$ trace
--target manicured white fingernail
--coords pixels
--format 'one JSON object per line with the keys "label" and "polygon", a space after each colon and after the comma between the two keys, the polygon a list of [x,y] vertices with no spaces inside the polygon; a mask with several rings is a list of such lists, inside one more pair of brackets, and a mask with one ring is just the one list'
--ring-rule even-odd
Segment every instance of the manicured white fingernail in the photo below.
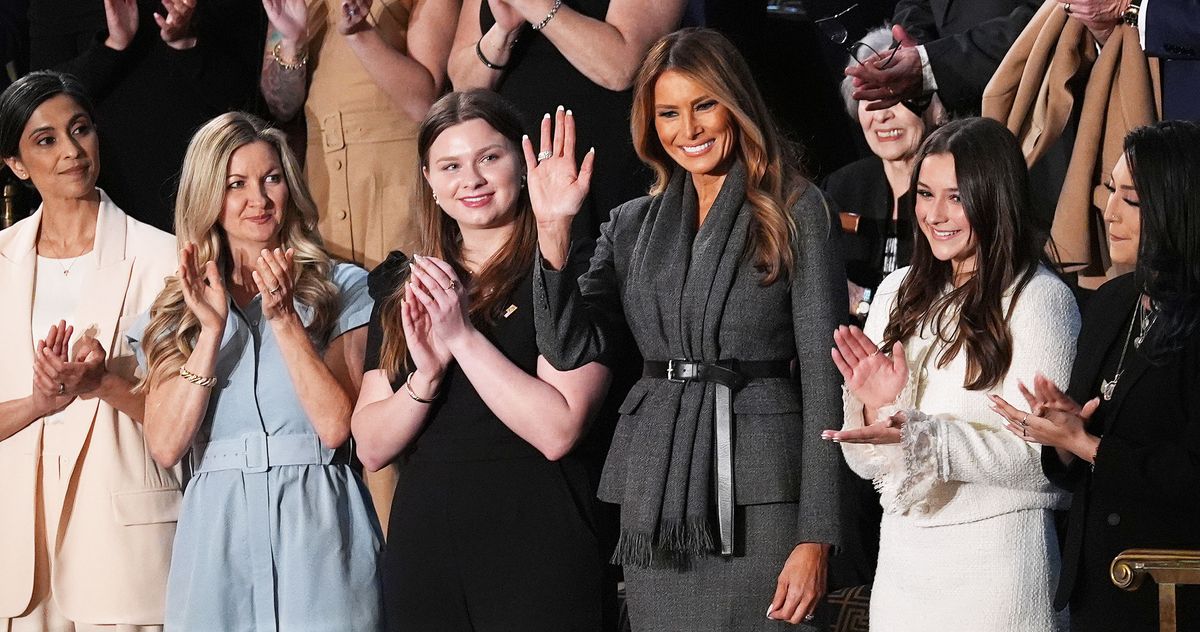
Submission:
{"label": "manicured white fingernail", "polygon": [[565,109],[563,105],[559,105],[558,107],[557,105],[557,111],[562,111]]}
{"label": "manicured white fingernail", "polygon": [[527,135],[523,135],[522,138],[524,140],[529,140],[529,136]]}
{"label": "manicured white fingernail", "polygon": [[569,109],[566,111],[566,115],[569,116],[573,116],[573,114],[572,110]]}
{"label": "manicured white fingernail", "polygon": [[551,118],[551,117],[550,113],[545,113],[543,119],[547,119]]}

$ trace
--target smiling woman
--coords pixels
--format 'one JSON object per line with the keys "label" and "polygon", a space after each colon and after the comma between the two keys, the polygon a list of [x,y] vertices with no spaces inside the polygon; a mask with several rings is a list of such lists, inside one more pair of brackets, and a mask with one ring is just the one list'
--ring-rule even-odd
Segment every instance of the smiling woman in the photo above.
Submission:
{"label": "smiling woman", "polygon": [[824,436],[841,443],[846,460],[861,477],[874,480],[883,508],[878,565],[871,595],[870,627],[900,632],[933,629],[1049,632],[1061,629],[1050,600],[1059,558],[1052,513],[1066,501],[1041,472],[1038,450],[1004,429],[1004,419],[992,412],[990,395],[1019,396],[1021,385],[1040,373],[1056,381],[1066,380],[1073,358],[1080,317],[1070,290],[1043,262],[1044,238],[1033,228],[1025,163],[1014,137],[1000,124],[988,119],[965,119],[947,124],[927,137],[916,156],[911,184],[917,223],[912,263],[884,279],[863,331],[842,326],[835,335],[834,359],[845,380],[844,429]]}
{"label": "smiling woman", "polygon": [[[371,275],[371,291],[378,304],[372,317],[362,387],[353,421],[359,456],[370,471],[397,460],[400,468],[384,561],[383,584],[388,625],[392,630],[499,629],[524,630],[600,630],[601,556],[593,531],[586,469],[572,451],[608,387],[608,369],[594,362],[573,371],[557,371],[539,353],[533,322],[532,274],[536,235],[521,157],[521,127],[513,108],[495,93],[478,90],[447,95],[434,104],[417,137],[424,185],[421,189],[421,254],[392,253]],[[587,179],[564,178],[554,189],[556,196],[577,201],[587,192]]]}
{"label": "smiling woman", "polygon": [[174,239],[129,217],[95,186],[101,163],[90,101],[74,77],[38,71],[18,80],[0,95],[0,157],[18,177],[34,186],[44,201],[35,214],[0,233],[0,292],[6,303],[0,314],[0,345],[7,354],[0,377],[0,506],[6,508],[0,554],[0,629],[18,632],[76,628],[74,623],[129,624],[131,630],[160,630],[163,619],[164,587],[179,501],[178,471],[151,462],[143,435],[144,396],[133,393],[135,354],[120,334],[120,327],[148,307],[174,266]]}
{"label": "smiling woman", "polygon": [[179,268],[147,314],[126,333],[145,369],[146,441],[156,462],[172,467],[188,454],[192,473],[183,502],[167,593],[167,626],[177,630],[376,630],[380,624],[377,560],[382,546],[379,526],[362,482],[349,463],[350,416],[361,371],[365,328],[371,306],[364,269],[331,260],[317,233],[317,211],[284,134],[249,114],[232,112],[209,121],[193,136],[183,165],[175,218],[180,246]]}
{"label": "smiling woman", "polygon": [[[548,119],[542,128],[541,151],[554,158],[534,164],[531,143],[526,150],[542,262],[534,274],[539,348],[556,368],[571,369],[609,354],[620,359],[629,329],[645,362],[641,379],[627,395],[600,486],[600,499],[621,505],[621,532],[614,560],[624,566],[630,620],[636,630],[768,630],[785,621],[811,629],[823,593],[829,545],[840,542],[836,454],[822,447],[818,432],[839,415],[838,387],[825,355],[847,299],[835,234],[821,193],[800,174],[796,153],[781,137],[740,53],[720,33],[684,28],[655,42],[636,77],[631,118],[635,148],[658,177],[650,194],[619,206],[604,226],[588,271],[581,278],[566,268],[571,222],[579,212],[578,200],[559,195],[547,184],[575,177],[574,155],[560,139],[572,138],[573,115],[558,113],[553,136]],[[579,165],[580,178],[591,169],[591,153]]]}

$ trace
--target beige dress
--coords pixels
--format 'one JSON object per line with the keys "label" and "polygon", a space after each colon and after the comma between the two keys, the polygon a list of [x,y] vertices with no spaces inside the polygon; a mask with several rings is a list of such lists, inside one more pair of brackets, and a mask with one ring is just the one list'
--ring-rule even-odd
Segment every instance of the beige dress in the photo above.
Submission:
{"label": "beige dress", "polygon": [[[415,187],[419,166],[416,145],[419,122],[409,119],[374,82],[335,26],[341,0],[309,0],[310,55],[313,71],[304,110],[307,128],[306,175],[320,212],[319,229],[331,254],[372,269],[393,249],[411,253],[417,238]],[[370,19],[383,39],[395,49],[405,54],[409,19],[416,0],[383,0],[372,3]]]}
{"label": "beige dress", "polygon": [[[331,254],[372,269],[393,250],[413,253],[418,237],[416,190],[419,166],[416,144],[419,123],[404,114],[378,86],[335,27],[341,0],[309,0],[310,57],[313,69],[304,110],[307,128],[306,176],[319,210],[319,229]],[[407,54],[407,28],[417,0],[382,0],[372,3],[370,20],[383,39],[396,50]],[[396,479],[394,466],[365,476],[384,534],[387,526]]]}

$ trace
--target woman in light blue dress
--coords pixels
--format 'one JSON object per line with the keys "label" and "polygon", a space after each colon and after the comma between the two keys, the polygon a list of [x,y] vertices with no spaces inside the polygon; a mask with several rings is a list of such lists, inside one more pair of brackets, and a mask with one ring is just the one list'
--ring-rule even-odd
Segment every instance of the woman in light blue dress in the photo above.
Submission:
{"label": "woman in light blue dress", "polygon": [[209,121],[192,139],[183,167],[175,220],[181,250],[178,276],[169,280],[148,315],[126,334],[139,350],[147,393],[145,437],[155,461],[167,467],[186,459],[193,474],[185,492],[168,583],[166,625],[167,630],[239,632],[376,630],[380,624],[378,558],[382,544],[379,527],[365,487],[348,465],[350,416],[362,369],[366,327],[371,309],[364,269],[331,261],[316,231],[317,212],[282,133],[250,115],[234,112]]}

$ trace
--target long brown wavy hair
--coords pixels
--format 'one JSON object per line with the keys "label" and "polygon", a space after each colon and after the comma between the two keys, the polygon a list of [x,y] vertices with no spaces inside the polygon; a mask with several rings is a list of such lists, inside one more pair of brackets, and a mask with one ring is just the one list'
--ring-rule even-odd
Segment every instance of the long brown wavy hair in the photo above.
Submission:
{"label": "long brown wavy hair", "polygon": [[[295,300],[313,309],[313,318],[305,330],[317,341],[325,342],[334,327],[341,296],[329,276],[334,263],[325,250],[317,228],[317,209],[304,179],[300,164],[289,147],[284,133],[255,116],[241,112],[229,112],[213,119],[200,128],[191,140],[184,159],[175,208],[175,227],[179,244],[194,243],[199,266],[215,260],[227,283],[233,268],[231,251],[219,218],[223,208],[230,158],[237,149],[255,142],[266,142],[278,153],[289,194],[287,208],[283,211],[279,237],[282,249],[294,248]],[[192,353],[201,324],[185,303],[178,277],[170,277],[151,307],[150,320],[143,337],[148,369],[139,389],[160,381],[175,373]]]}
{"label": "long brown wavy hair", "polygon": [[[1037,227],[1030,199],[1027,167],[1015,137],[1001,124],[986,118],[967,118],[946,124],[925,139],[916,156],[907,203],[915,205],[922,164],[928,156],[948,154],[953,157],[960,198],[976,242],[976,270],[963,284],[946,292],[953,279],[952,263],[936,259],[918,223],[914,223],[914,246],[910,270],[901,284],[884,333],[882,348],[889,349],[896,341],[906,341],[928,325],[943,344],[936,366],[944,367],[961,352],[966,352],[967,364],[964,388],[983,391],[1000,383],[1011,364],[1013,340],[1008,322],[1012,307],[1041,264],[1048,263],[1042,246],[1048,242],[1045,233]],[[1011,291],[1008,313],[1003,309],[1002,298]]]}
{"label": "long brown wavy hair", "polygon": [[659,194],[665,190],[677,166],[660,143],[655,128],[654,88],[659,77],[668,70],[679,72],[699,84],[730,112],[736,124],[736,156],[747,168],[746,197],[754,211],[746,255],[764,275],[763,286],[791,275],[795,258],[791,245],[796,233],[796,225],[790,210],[809,184],[799,170],[799,152],[780,132],[763,99],[741,54],[724,36],[710,29],[686,28],[667,35],[656,42],[647,54],[635,79],[631,125],[634,146],[640,158],[653,169],[656,179],[650,193]]}
{"label": "long brown wavy hair", "polygon": [[[531,268],[537,242],[536,225],[526,188],[522,181],[513,217],[514,227],[512,238],[472,275],[467,272],[462,255],[461,232],[457,223],[435,203],[432,190],[423,174],[429,166],[429,149],[436,139],[449,128],[473,120],[482,120],[508,140],[511,150],[518,161],[522,160],[521,140],[524,133],[518,115],[510,104],[494,92],[482,90],[448,93],[434,103],[421,126],[418,137],[418,148],[420,159],[419,190],[420,254],[437,257],[449,263],[468,290],[470,318],[478,325],[494,322],[508,304],[512,293]],[[399,311],[404,293],[404,281],[408,275],[407,266],[398,278],[396,288],[381,304],[382,345],[379,365],[393,381],[405,363],[407,350]]]}

